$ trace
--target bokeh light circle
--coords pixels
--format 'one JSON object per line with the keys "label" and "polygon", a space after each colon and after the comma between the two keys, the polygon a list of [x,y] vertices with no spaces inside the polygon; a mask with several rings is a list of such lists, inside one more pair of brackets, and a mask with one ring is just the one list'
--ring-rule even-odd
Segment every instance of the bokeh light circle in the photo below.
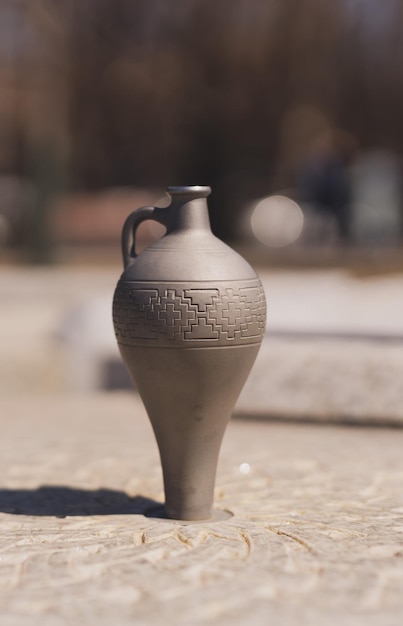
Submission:
{"label": "bokeh light circle", "polygon": [[264,198],[257,203],[253,210],[251,217],[251,226],[253,234],[260,242],[269,247],[282,247],[287,246],[295,242],[301,234],[303,228],[304,220],[303,212],[298,204],[293,200],[285,196],[279,195],[272,195]]}

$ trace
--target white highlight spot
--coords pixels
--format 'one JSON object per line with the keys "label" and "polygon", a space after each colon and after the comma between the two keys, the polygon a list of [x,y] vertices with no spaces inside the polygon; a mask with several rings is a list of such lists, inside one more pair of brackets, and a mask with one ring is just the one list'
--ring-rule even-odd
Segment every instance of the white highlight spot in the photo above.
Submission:
{"label": "white highlight spot", "polygon": [[244,462],[239,465],[239,472],[242,474],[247,474],[250,472],[251,468],[249,463]]}

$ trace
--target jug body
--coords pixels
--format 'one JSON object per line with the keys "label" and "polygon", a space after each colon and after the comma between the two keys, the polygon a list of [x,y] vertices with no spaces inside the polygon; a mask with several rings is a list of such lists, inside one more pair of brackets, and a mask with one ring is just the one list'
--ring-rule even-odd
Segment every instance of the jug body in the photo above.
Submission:
{"label": "jug body", "polygon": [[[163,472],[167,514],[170,518],[193,520],[211,517],[217,463],[222,438],[237,399],[256,357],[264,334],[266,309],[264,292],[260,280],[250,265],[228,246],[214,236],[210,229],[206,200],[210,191],[208,187],[175,187],[167,189],[172,199],[171,205],[164,209],[145,207],[134,212],[125,223],[122,236],[122,246],[125,269],[116,287],[113,306],[114,328],[121,355],[138,389],[150,419],[158,444]],[[136,227],[145,219],[155,219],[166,227],[166,235],[138,255],[135,249]]]}

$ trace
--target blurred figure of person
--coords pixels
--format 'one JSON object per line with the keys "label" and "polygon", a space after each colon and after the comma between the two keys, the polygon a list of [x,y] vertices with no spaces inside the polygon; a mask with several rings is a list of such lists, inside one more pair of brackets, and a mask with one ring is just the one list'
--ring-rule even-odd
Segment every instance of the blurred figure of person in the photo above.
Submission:
{"label": "blurred figure of person", "polygon": [[[301,164],[297,173],[297,183],[299,191],[299,198],[301,203],[308,206],[321,215],[325,221],[332,220],[335,224],[339,243],[348,243],[351,238],[351,223],[350,208],[352,200],[352,194],[350,172],[350,168],[355,152],[355,143],[352,137],[343,131],[329,130],[317,138]],[[318,235],[322,239],[322,232]]]}
{"label": "blurred figure of person", "polygon": [[20,247],[27,244],[29,237],[29,230],[33,214],[35,198],[35,189],[27,180],[17,176],[1,174],[0,177],[0,248],[11,247]]}

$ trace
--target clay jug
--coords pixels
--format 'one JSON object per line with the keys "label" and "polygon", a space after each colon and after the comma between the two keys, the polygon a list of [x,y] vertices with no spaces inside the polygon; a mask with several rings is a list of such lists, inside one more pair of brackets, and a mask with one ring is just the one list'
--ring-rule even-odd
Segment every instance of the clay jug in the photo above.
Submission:
{"label": "clay jug", "polygon": [[[122,238],[124,269],[115,291],[113,306],[114,329],[121,354],[143,401],[153,428],[159,449],[164,479],[166,516],[183,520],[202,520],[211,517],[218,456],[224,432],[236,401],[257,355],[265,330],[265,298],[261,283],[254,270],[242,257],[213,235],[210,228],[206,198],[212,190],[204,186],[168,187],[171,203],[167,208],[143,207],[133,212],[124,223]],[[150,219],[165,225],[166,234],[139,254],[136,253],[136,230],[140,223]]]}

